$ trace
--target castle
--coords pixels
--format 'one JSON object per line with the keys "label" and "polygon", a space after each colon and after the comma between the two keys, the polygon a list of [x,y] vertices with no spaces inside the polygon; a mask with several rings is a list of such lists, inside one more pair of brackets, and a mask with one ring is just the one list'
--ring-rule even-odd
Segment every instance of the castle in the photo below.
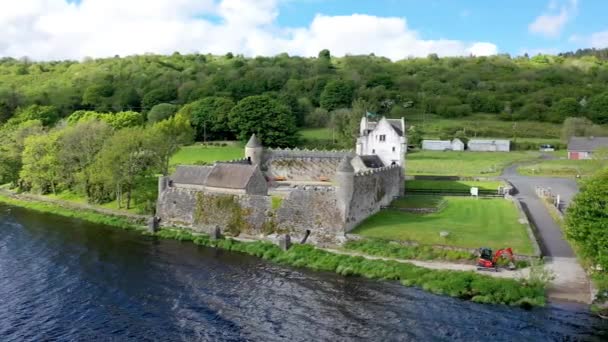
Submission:
{"label": "castle", "polygon": [[245,155],[243,159],[215,163],[211,166],[178,166],[173,175],[159,178],[159,195],[157,203],[157,216],[163,226],[185,227],[200,232],[209,233],[219,228],[223,234],[234,235],[244,234],[254,236],[286,233],[295,238],[302,238],[314,243],[320,244],[340,242],[349,231],[362,221],[389,204],[395,197],[403,195],[406,139],[404,119],[394,120],[383,118],[376,122],[363,118],[361,122],[361,133],[357,141],[356,153],[347,150],[337,151],[324,151],[292,149],[272,149],[264,148],[254,133],[245,147]]}

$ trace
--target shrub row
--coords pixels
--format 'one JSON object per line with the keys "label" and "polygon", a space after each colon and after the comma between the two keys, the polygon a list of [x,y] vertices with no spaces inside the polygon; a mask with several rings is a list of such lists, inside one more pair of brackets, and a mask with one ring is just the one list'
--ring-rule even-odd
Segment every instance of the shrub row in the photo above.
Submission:
{"label": "shrub row", "polygon": [[415,286],[436,294],[450,296],[482,303],[502,304],[526,307],[545,305],[545,289],[542,283],[532,283],[521,280],[492,278],[471,272],[433,270],[409,264],[392,261],[370,260],[360,257],[335,254],[320,250],[308,245],[294,245],[286,253],[270,242],[241,242],[230,239],[211,240],[207,235],[195,235],[185,230],[163,230],[157,233],[158,237],[176,239],[182,241],[191,241],[198,245],[225,249],[231,251],[240,252],[259,257],[277,263],[297,267],[304,267],[319,271],[334,272],[344,276],[360,276],[372,279],[397,280],[406,286]]}

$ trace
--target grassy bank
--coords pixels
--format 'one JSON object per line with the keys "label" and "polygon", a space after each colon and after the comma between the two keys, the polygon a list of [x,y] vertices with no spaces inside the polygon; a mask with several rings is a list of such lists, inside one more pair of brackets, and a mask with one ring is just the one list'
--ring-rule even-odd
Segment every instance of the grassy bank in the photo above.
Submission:
{"label": "grassy bank", "polygon": [[80,219],[99,224],[102,224],[123,229],[143,229],[142,226],[135,223],[131,220],[127,218],[99,213],[93,210],[88,210],[72,208],[68,208],[52,203],[33,201],[15,198],[0,192],[0,203],[16,206],[44,213],[47,213],[72,218]]}
{"label": "grassy bank", "polygon": [[194,235],[188,231],[178,230],[162,230],[157,236],[184,241],[190,241],[202,246],[222,248],[226,250],[244,253],[262,258],[274,262],[295,267],[304,267],[319,271],[334,272],[344,276],[360,276],[373,279],[396,280],[407,286],[415,286],[436,294],[445,295],[482,303],[528,306],[541,306],[545,304],[545,292],[543,284],[510,279],[498,279],[470,272],[432,270],[409,264],[392,261],[370,260],[364,258],[335,254],[320,250],[308,245],[295,245],[285,252],[273,244],[266,242],[241,242],[230,239],[210,240],[208,236],[200,235]]}
{"label": "grassy bank", "polygon": [[[519,215],[513,203],[503,199],[480,199],[461,197],[444,197],[448,204],[439,212],[427,214],[420,214],[391,210],[384,210],[367,219],[352,232],[365,237],[393,240],[414,241],[427,245],[440,244],[469,248],[476,248],[487,246],[496,249],[507,247],[512,247],[517,254],[529,255],[534,251],[524,225],[518,222]],[[445,239],[439,235],[442,230],[451,234]]]}

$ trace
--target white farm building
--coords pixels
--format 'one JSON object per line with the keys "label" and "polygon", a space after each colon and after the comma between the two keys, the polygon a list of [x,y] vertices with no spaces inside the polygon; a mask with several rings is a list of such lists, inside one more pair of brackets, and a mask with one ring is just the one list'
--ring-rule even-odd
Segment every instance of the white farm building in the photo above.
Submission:
{"label": "white farm building", "polygon": [[460,139],[456,138],[451,141],[447,140],[422,140],[422,150],[441,151],[464,151],[464,143]]}
{"label": "white farm building", "polygon": [[471,139],[468,143],[468,149],[471,151],[496,152],[510,152],[510,140],[501,140],[479,139]]}

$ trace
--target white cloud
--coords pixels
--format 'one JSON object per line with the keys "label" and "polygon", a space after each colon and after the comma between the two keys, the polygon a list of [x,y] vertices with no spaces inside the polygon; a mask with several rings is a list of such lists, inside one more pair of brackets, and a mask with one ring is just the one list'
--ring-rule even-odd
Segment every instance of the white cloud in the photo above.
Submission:
{"label": "white cloud", "polygon": [[529,24],[528,28],[529,32],[551,38],[558,37],[561,33],[565,25],[576,13],[578,4],[578,0],[570,0],[560,7],[556,0],[549,1],[548,9],[548,13],[543,14],[535,18],[533,22]]}
{"label": "white cloud", "polygon": [[69,58],[78,59],[86,56],[99,57],[147,53],[196,52],[223,54],[229,51],[249,55],[273,55],[284,51],[293,55],[314,56],[321,50],[328,47],[334,55],[373,53],[395,59],[436,53],[442,56],[455,55],[488,55],[497,53],[496,45],[486,42],[466,42],[448,39],[428,40],[422,39],[417,32],[408,28],[405,18],[375,16],[359,14],[344,16],[329,16],[318,14],[307,27],[278,27],[279,0],[83,0],[78,4],[69,4],[63,0],[22,0],[13,2],[3,1],[0,5],[0,56],[27,56],[37,59],[58,59]]}
{"label": "white cloud", "polygon": [[602,31],[593,33],[587,36],[579,35],[572,35],[569,39],[570,42],[581,44],[588,47],[599,48],[608,48],[608,30]]}
{"label": "white cloud", "polygon": [[607,48],[608,46],[608,31],[604,31],[600,32],[597,32],[592,34],[590,38],[590,43],[591,47],[600,48]]}

